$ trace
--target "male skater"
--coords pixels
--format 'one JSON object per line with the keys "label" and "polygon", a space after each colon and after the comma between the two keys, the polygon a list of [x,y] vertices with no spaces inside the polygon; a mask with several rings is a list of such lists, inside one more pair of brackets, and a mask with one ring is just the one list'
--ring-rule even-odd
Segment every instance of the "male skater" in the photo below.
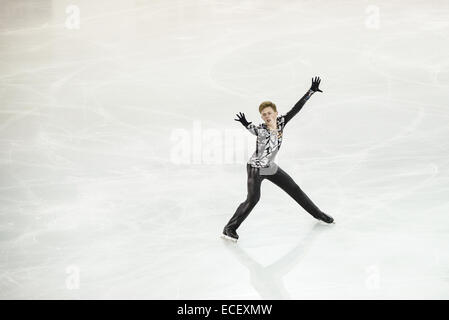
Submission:
{"label": "male skater", "polygon": [[266,122],[257,126],[247,121],[244,114],[240,112],[234,120],[238,121],[253,134],[257,136],[256,145],[256,150],[247,163],[247,188],[248,190],[247,199],[239,205],[235,213],[224,228],[222,237],[236,242],[239,237],[236,230],[246,218],[260,199],[260,190],[262,181],[266,178],[281,188],[287,193],[310,214],[317,219],[329,223],[333,223],[334,219],[320,210],[307,196],[287,173],[280,168],[274,161],[276,155],[282,143],[283,131],[285,126],[301,109],[307,100],[316,92],[324,92],[318,88],[321,80],[319,77],[313,78],[311,87],[306,93],[294,106],[287,114],[278,117],[278,113],[275,104],[269,101],[262,102],[259,108],[262,120]]}

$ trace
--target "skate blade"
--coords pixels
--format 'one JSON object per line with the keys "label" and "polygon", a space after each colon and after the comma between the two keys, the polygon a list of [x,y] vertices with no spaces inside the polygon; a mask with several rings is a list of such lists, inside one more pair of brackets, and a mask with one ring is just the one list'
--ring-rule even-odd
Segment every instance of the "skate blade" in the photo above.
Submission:
{"label": "skate blade", "polygon": [[230,237],[226,235],[223,235],[222,233],[221,238],[233,241],[233,242],[237,242],[237,239]]}
{"label": "skate blade", "polygon": [[323,225],[331,225],[335,224],[335,221],[334,221],[330,223],[324,221],[319,219],[316,219],[319,221],[317,222]]}

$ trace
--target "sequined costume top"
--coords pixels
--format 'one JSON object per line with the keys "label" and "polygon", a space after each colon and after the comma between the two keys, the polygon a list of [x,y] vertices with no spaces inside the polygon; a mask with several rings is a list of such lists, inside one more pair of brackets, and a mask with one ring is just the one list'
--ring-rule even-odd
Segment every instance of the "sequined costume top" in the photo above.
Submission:
{"label": "sequined costume top", "polygon": [[287,114],[276,117],[277,130],[270,130],[265,123],[262,123],[257,126],[251,123],[246,127],[251,133],[257,136],[256,143],[256,150],[250,158],[248,162],[252,167],[260,168],[260,175],[270,175],[275,174],[278,168],[277,164],[274,161],[277,154],[281,146],[283,138],[283,131],[286,124],[290,121],[293,116],[297,114],[308,99],[309,99],[314,92],[315,91],[309,90],[295,105]]}

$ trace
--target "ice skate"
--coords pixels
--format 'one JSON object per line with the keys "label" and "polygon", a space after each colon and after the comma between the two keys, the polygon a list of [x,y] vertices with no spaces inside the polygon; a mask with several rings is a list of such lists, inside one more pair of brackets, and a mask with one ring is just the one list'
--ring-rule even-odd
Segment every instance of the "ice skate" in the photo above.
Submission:
{"label": "ice skate", "polygon": [[335,224],[334,220],[331,216],[324,214],[326,213],[322,213],[320,214],[315,216],[313,216],[317,219],[326,223],[331,224]]}
{"label": "ice skate", "polygon": [[238,242],[237,241],[239,237],[235,230],[225,228],[223,231],[223,234],[221,236],[222,238],[236,242]]}

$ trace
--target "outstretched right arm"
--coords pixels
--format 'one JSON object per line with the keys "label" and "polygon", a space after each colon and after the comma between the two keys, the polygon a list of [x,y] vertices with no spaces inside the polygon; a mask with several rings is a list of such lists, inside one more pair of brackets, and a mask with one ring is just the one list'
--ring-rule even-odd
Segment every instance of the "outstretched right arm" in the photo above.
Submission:
{"label": "outstretched right arm", "polygon": [[238,119],[234,119],[235,121],[239,121],[246,129],[252,133],[252,134],[257,135],[257,128],[252,122],[248,122],[245,117],[244,113],[239,112],[241,113],[237,114],[236,115]]}

